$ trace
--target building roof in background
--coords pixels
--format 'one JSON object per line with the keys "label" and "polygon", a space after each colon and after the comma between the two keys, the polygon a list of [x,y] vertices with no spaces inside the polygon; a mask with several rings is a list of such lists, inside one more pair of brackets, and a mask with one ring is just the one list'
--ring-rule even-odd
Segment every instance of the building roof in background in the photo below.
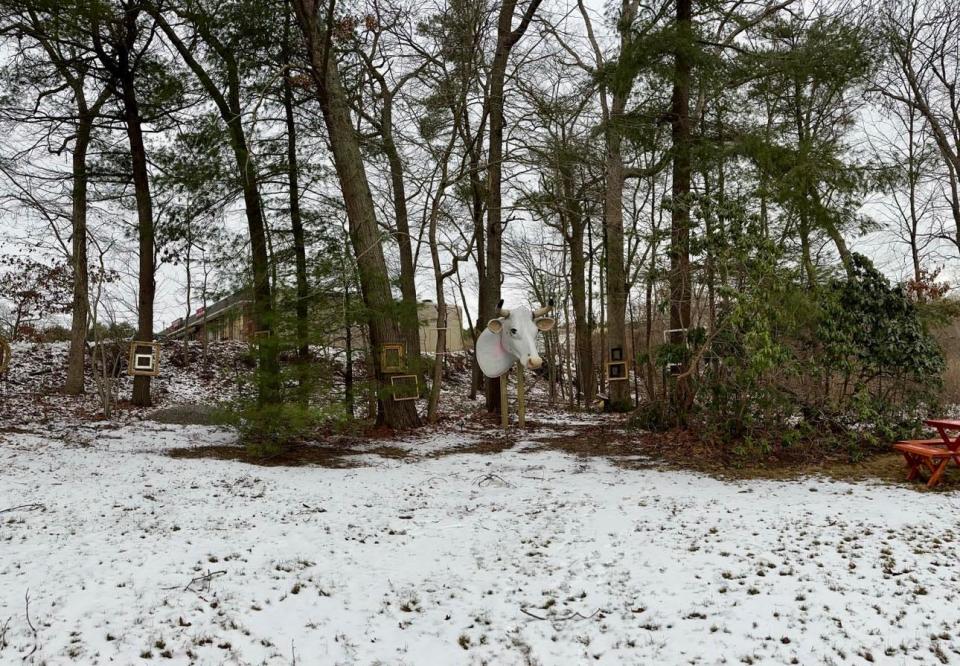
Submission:
{"label": "building roof in background", "polygon": [[205,320],[208,322],[235,310],[245,304],[252,302],[246,291],[241,290],[215,302],[205,308],[201,307],[185,321],[181,318],[175,321],[158,335],[167,336],[182,332],[184,328],[189,328],[200,323]]}
{"label": "building roof in background", "polygon": [[[252,302],[247,291],[241,290],[209,305],[206,309],[201,307],[184,322],[183,318],[177,319],[157,335],[162,336],[169,336],[182,333],[185,328],[189,329],[199,324],[205,320],[209,322],[229,313],[246,304]],[[432,300],[424,299],[418,305],[419,310],[431,310],[431,316],[434,320],[437,315],[436,305]],[[455,313],[459,319],[461,309],[455,304],[447,304],[447,313]]]}

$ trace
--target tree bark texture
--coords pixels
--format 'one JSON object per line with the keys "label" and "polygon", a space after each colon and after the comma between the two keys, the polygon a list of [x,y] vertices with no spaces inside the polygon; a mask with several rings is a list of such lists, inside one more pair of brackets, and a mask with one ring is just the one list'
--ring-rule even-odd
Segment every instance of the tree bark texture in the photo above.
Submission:
{"label": "tree bark texture", "polygon": [[[340,80],[339,70],[325,30],[319,23],[317,0],[294,0],[294,5],[309,57],[318,99],[324,118],[348,217],[350,236],[358,266],[362,297],[365,305],[372,350],[370,361],[374,376],[382,388],[389,385],[380,365],[380,353],[384,344],[399,341],[400,335],[396,321],[396,305],[391,294],[389,277],[378,231],[374,205],[365,172],[358,140],[353,128],[348,102]],[[414,401],[397,401],[381,390],[380,407],[385,425],[395,428],[407,428],[420,425]]]}

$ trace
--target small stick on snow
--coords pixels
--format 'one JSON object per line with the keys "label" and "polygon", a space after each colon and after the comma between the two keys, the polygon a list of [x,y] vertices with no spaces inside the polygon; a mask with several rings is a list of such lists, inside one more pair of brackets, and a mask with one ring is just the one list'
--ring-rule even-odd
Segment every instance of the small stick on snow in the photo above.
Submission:
{"label": "small stick on snow", "polygon": [[0,514],[11,512],[19,510],[29,511],[36,510],[41,510],[45,511],[46,509],[45,505],[41,503],[31,503],[29,504],[25,504],[12,507],[6,509],[0,510]]}
{"label": "small stick on snow", "polygon": [[6,635],[8,631],[12,616],[7,618],[7,619],[0,628],[0,651],[2,651],[8,644],[6,640]]}
{"label": "small stick on snow", "polygon": [[513,486],[500,476],[496,474],[492,474],[487,474],[478,478],[475,482],[478,487],[483,487],[485,483],[491,483],[498,480],[504,485],[509,486]]}
{"label": "small stick on snow", "polygon": [[589,615],[585,616],[576,611],[564,617],[543,617],[535,614],[522,607],[520,607],[521,612],[537,620],[555,622],[562,622],[572,620],[583,620],[590,619],[597,615],[602,610],[598,608]]}
{"label": "small stick on snow", "polygon": [[37,651],[39,644],[37,640],[37,631],[32,622],[30,617],[29,608],[30,599],[29,594],[29,589],[25,593],[25,610],[27,623],[32,632],[34,641],[33,649],[22,659],[25,661],[33,655]]}
{"label": "small stick on snow", "polygon": [[[183,591],[189,591],[194,584],[201,582],[207,583],[214,578],[228,573],[224,570],[217,570],[219,571],[209,572],[204,575],[193,578],[187,585],[182,588]],[[170,590],[181,589],[179,585],[166,587],[163,590]]]}

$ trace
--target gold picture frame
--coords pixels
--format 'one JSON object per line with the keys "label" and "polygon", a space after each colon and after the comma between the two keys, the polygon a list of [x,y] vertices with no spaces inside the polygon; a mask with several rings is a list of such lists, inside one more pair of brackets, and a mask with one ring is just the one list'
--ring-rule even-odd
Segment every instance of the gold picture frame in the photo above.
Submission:
{"label": "gold picture frame", "polygon": [[[395,375],[390,378],[392,397],[393,401],[407,401],[419,399],[419,383],[417,375],[411,374],[409,375]],[[398,395],[398,388],[402,390],[407,389],[408,393]],[[408,391],[412,388],[412,394]]]}
{"label": "gold picture frame", "polygon": [[160,361],[160,344],[155,342],[137,341],[131,341],[130,346],[128,364],[128,374],[132,376],[157,376],[161,373],[159,367]]}
{"label": "gold picture frame", "polygon": [[406,369],[406,361],[405,344],[401,343],[387,343],[382,346],[381,351],[381,371],[385,373],[393,373],[404,372]]}
{"label": "gold picture frame", "polygon": [[605,363],[605,373],[606,381],[610,382],[617,381],[624,381],[628,380],[628,370],[626,361],[610,361]]}

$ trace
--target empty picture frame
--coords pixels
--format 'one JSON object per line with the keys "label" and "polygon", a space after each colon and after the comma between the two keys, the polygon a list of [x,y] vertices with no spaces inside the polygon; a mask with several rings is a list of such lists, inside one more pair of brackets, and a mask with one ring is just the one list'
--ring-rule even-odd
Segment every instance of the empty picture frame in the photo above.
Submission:
{"label": "empty picture frame", "polygon": [[131,341],[128,366],[128,374],[135,376],[159,376],[160,347],[159,343],[140,341]]}
{"label": "empty picture frame", "polygon": [[623,347],[615,347],[610,349],[610,361],[615,362],[623,361]]}
{"label": "empty picture frame", "polygon": [[390,378],[392,397],[394,401],[418,400],[419,396],[419,387],[417,375],[395,375]]}
{"label": "empty picture frame", "polygon": [[6,339],[0,337],[0,374],[6,372],[9,368],[12,351],[10,345]]}
{"label": "empty picture frame", "polygon": [[381,353],[381,366],[382,372],[387,373],[403,372],[406,368],[405,359],[405,345],[402,343],[387,343],[382,346]]}
{"label": "empty picture frame", "polygon": [[683,345],[688,345],[688,340],[687,336],[688,328],[675,328],[673,329],[665,329],[663,332],[663,339],[665,344],[670,342],[671,338],[674,333],[682,334],[683,340]]}
{"label": "empty picture frame", "polygon": [[608,382],[615,381],[624,381],[628,379],[627,366],[626,361],[612,361],[605,364],[606,370],[606,379]]}

